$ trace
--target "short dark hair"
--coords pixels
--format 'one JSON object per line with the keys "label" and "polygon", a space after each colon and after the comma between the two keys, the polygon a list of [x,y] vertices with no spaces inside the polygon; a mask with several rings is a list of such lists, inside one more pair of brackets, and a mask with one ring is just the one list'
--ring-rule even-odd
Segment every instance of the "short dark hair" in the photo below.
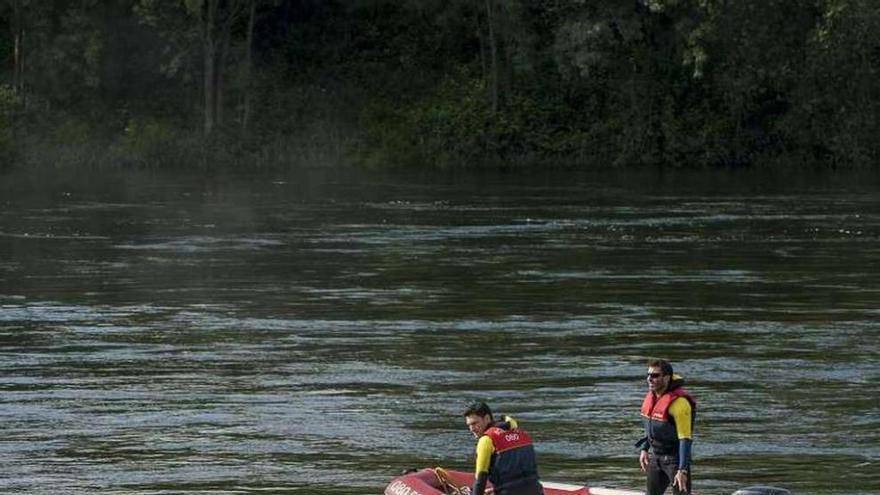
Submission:
{"label": "short dark hair", "polygon": [[489,406],[484,402],[479,401],[471,404],[463,411],[463,416],[477,415],[483,417],[487,416],[492,417],[492,412]]}
{"label": "short dark hair", "polygon": [[663,375],[673,375],[673,368],[670,362],[664,359],[653,358],[648,360],[648,368],[653,367],[660,368]]}

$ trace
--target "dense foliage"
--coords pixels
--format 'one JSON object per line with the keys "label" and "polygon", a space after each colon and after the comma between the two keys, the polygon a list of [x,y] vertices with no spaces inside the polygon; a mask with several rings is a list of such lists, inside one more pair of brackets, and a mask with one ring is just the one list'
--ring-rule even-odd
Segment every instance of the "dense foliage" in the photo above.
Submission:
{"label": "dense foliage", "polygon": [[781,164],[870,167],[877,163],[880,84],[880,3],[861,0],[244,0],[4,0],[0,9],[1,49],[7,54],[0,91],[0,159],[4,163],[191,165],[237,164],[255,166],[345,162],[376,166],[559,164],[586,167],[647,164],[752,166]]}

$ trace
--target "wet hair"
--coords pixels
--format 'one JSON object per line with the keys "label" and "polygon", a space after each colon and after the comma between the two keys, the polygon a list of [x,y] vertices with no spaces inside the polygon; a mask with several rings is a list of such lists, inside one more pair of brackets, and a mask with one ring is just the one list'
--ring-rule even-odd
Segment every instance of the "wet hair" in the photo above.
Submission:
{"label": "wet hair", "polygon": [[489,406],[484,402],[474,402],[467,407],[463,412],[463,416],[477,415],[483,417],[487,416],[492,417],[492,412]]}
{"label": "wet hair", "polygon": [[651,367],[660,368],[661,372],[665,375],[673,375],[673,368],[670,362],[664,359],[653,358],[649,359],[647,364],[649,368]]}

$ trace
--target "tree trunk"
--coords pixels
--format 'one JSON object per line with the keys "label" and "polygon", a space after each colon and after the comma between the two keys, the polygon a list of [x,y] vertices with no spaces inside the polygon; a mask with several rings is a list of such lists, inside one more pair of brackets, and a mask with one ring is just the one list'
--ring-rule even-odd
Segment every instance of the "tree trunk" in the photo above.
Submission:
{"label": "tree trunk", "polygon": [[13,55],[13,90],[16,95],[23,96],[24,84],[24,54],[24,36],[23,13],[23,8],[20,0],[13,0],[13,13],[12,24],[14,52]]}
{"label": "tree trunk", "polygon": [[232,28],[240,13],[244,0],[204,0],[205,7],[203,30],[204,56],[205,115],[204,128],[206,135],[211,135],[222,125],[224,117],[224,90],[225,74],[232,34]]}
{"label": "tree trunk", "polygon": [[487,23],[489,50],[489,68],[490,72],[489,77],[490,100],[491,110],[493,114],[498,111],[499,95],[499,77],[497,41],[494,28],[495,18],[493,4],[495,0],[485,0],[486,11],[487,15]]}
{"label": "tree trunk", "polygon": [[215,28],[218,4],[219,0],[206,0],[204,4],[205,11],[203,20],[204,72],[204,136],[209,136],[213,133],[216,120],[216,87],[217,69],[216,64],[217,49],[215,35]]}
{"label": "tree trunk", "polygon": [[243,80],[243,95],[241,125],[242,134],[246,134],[248,130],[251,108],[253,86],[252,81],[252,56],[256,9],[257,0],[250,0],[250,8],[246,38],[244,75]]}
{"label": "tree trunk", "polygon": [[231,34],[231,26],[224,24],[224,29],[219,35],[221,40],[220,43],[220,49],[217,55],[217,59],[215,75],[215,123],[216,127],[222,127],[224,120],[225,75],[228,58]]}
{"label": "tree trunk", "polygon": [[481,16],[478,10],[475,16],[474,15],[476,34],[478,39],[479,51],[479,57],[481,72],[482,81],[488,81],[488,71],[486,49],[486,37],[483,30],[483,27],[480,21]]}

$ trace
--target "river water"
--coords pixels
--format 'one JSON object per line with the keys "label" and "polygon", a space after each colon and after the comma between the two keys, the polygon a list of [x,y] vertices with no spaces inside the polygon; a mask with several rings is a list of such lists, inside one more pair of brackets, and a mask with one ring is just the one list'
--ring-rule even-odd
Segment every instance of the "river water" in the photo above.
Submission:
{"label": "river water", "polygon": [[699,401],[694,470],[696,492],[721,495],[751,483],[784,486],[799,494],[880,494],[880,176],[695,172],[584,174],[457,173],[416,175],[316,171],[253,177],[156,173],[16,173],[0,174],[0,492],[34,494],[380,494],[385,484],[404,468],[433,466],[470,470],[474,444],[459,413],[470,400],[486,399],[498,413],[513,414],[535,438],[544,480],[635,488],[643,486],[633,442],[640,436],[637,410],[643,394],[646,357],[670,358]]}

